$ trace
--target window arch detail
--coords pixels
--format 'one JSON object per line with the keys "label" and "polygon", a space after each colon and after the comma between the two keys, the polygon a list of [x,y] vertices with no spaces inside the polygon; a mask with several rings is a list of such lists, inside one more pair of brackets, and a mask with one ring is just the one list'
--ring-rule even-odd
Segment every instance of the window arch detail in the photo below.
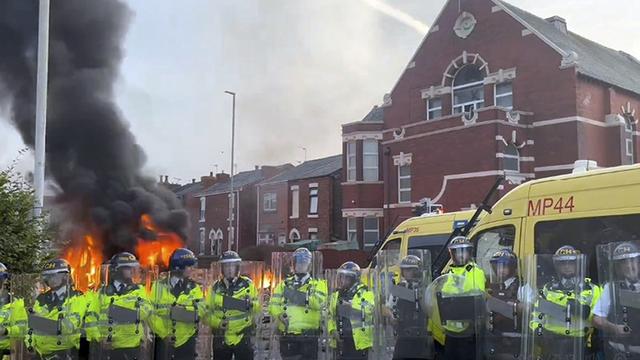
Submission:
{"label": "window arch detail", "polygon": [[506,147],[504,152],[503,163],[503,167],[505,171],[514,172],[520,172],[520,152],[518,148],[515,144],[510,143]]}
{"label": "window arch detail", "polygon": [[289,241],[293,243],[299,241],[301,238],[300,232],[296,229],[295,228],[291,230],[289,234]]}
{"label": "window arch detail", "polygon": [[467,65],[473,65],[477,66],[482,73],[484,77],[488,76],[490,74],[489,70],[489,66],[487,62],[478,54],[472,53],[467,53],[465,50],[460,56],[452,61],[447,68],[443,75],[442,84],[443,87],[448,86],[453,86],[453,80],[455,79],[456,75],[460,69]]}

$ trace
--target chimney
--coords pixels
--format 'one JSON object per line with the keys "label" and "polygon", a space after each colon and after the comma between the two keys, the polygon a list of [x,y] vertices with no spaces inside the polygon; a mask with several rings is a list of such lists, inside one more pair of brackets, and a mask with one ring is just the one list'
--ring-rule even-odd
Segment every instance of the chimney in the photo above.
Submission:
{"label": "chimney", "polygon": [[203,188],[207,188],[213,186],[218,180],[214,175],[213,177],[213,172],[210,172],[209,176],[203,176],[201,177],[201,181]]}
{"label": "chimney", "polygon": [[164,176],[162,175],[159,176],[160,180],[160,181],[158,182],[163,183]]}
{"label": "chimney", "polygon": [[192,184],[195,184],[196,180],[195,178],[192,178]]}
{"label": "chimney", "polygon": [[169,177],[167,174],[165,177],[165,183],[167,183],[168,185],[169,181]]}
{"label": "chimney", "polygon": [[230,175],[223,172],[221,173],[216,174],[216,179],[217,177],[218,182],[229,182],[230,180]]}
{"label": "chimney", "polygon": [[255,170],[259,170],[260,168],[260,166],[259,165],[255,165]]}
{"label": "chimney", "polygon": [[545,20],[549,22],[553,25],[559,30],[566,34],[568,30],[567,29],[567,23],[565,19],[559,16],[555,16],[548,18]]}

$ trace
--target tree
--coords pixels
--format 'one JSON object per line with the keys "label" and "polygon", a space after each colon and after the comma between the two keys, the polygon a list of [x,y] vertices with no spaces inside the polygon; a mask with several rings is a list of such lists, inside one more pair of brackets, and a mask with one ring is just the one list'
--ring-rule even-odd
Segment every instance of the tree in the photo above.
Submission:
{"label": "tree", "polygon": [[0,172],[0,262],[6,265],[11,273],[32,273],[40,270],[40,266],[46,257],[46,246],[50,238],[45,217],[33,217],[33,211],[34,197],[32,188],[14,172],[13,168]]}

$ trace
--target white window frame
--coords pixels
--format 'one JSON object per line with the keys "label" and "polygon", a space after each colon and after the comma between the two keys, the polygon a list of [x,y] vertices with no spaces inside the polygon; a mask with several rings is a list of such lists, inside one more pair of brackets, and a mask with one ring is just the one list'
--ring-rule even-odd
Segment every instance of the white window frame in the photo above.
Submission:
{"label": "white window frame", "polygon": [[319,188],[317,187],[310,187],[309,190],[309,215],[318,215],[319,199]]}
{"label": "white window frame", "polygon": [[[363,142],[363,181],[379,181],[379,145],[378,140],[374,139],[364,139]],[[375,166],[365,166],[367,157],[375,158]],[[367,151],[367,144],[375,144],[374,149],[375,147],[375,152]],[[370,176],[372,177],[367,176],[368,173],[367,170],[375,171],[375,176]]]}
{"label": "white window frame", "polygon": [[[412,192],[411,183],[411,164],[406,164],[402,165],[398,165],[398,203],[411,203],[411,190]],[[403,179],[408,179],[409,181],[409,187],[407,188],[402,188],[401,185],[401,180],[405,180]],[[408,167],[409,169],[409,175],[401,175],[401,168],[403,167]],[[407,191],[409,194],[409,200],[402,200],[402,193],[406,193]]]}
{"label": "white window frame", "polygon": [[206,228],[202,227],[200,228],[199,229],[199,255],[204,255],[205,253],[206,230]]}
{"label": "white window frame", "polygon": [[626,138],[626,155],[632,157],[632,162],[634,161],[633,156],[634,158],[634,146],[633,139]]}
{"label": "white window frame", "polygon": [[[509,107],[504,107],[504,108],[509,110],[513,110],[513,82],[509,81],[507,81],[500,83],[496,83],[494,86],[494,105],[499,107],[498,102],[498,98],[508,97],[511,96],[511,106]],[[498,94],[498,87],[499,85],[503,85],[508,83],[511,87],[511,92],[500,94]]]}
{"label": "white window frame", "polygon": [[[379,233],[380,228],[379,219],[378,217],[364,217],[363,220],[363,248],[365,249],[373,247],[379,241],[380,231]],[[376,241],[372,243],[367,243],[366,241],[368,232],[369,233],[375,233],[376,235]],[[366,225],[367,225],[367,220],[372,220],[370,219],[375,219],[376,221],[376,227],[375,229],[371,228],[368,229]]]}
{"label": "white window frame", "polygon": [[291,205],[292,211],[291,215],[291,219],[295,219],[299,218],[299,204],[300,206],[299,198],[300,190],[299,192],[299,187],[295,186],[296,187],[291,187],[291,197],[292,201]]}
{"label": "white window frame", "polygon": [[294,228],[290,231],[288,241],[291,243],[301,240],[301,235],[299,231],[295,228]]}
{"label": "white window frame", "polygon": [[268,212],[273,212],[277,211],[277,194],[273,192],[267,192],[269,193],[264,193],[263,198],[263,211]]}
{"label": "white window frame", "polygon": [[347,169],[347,182],[353,182],[357,181],[357,145],[356,141],[350,141],[346,143]]}
{"label": "white window frame", "polygon": [[205,222],[206,218],[206,197],[200,197],[200,217],[199,222]]}
{"label": "white window frame", "polygon": [[[520,152],[518,148],[513,144],[509,144],[505,150],[504,154],[503,155],[503,164],[506,164],[505,160],[508,159],[513,159],[517,160],[517,170],[509,169],[506,168],[506,165],[504,168],[505,172],[516,173],[520,173],[521,169],[521,161]],[[512,155],[507,153],[507,149],[512,146],[516,151],[517,155]]]}
{"label": "white window frame", "polygon": [[[442,103],[442,98],[440,97],[434,97],[436,98],[431,98],[427,100],[427,120],[431,120],[436,119],[440,117],[442,117],[442,108],[443,110]],[[431,113],[436,111],[440,111],[440,116],[436,117],[431,117]],[[438,107],[432,107],[432,101],[436,101],[436,99],[440,103]]]}
{"label": "white window frame", "polygon": [[[316,228],[309,228],[308,231],[308,236],[309,240],[317,240],[318,238],[318,229]],[[313,235],[313,234],[315,234],[315,239]]]}
{"label": "white window frame", "polygon": [[[484,93],[482,100],[477,100],[459,104],[455,104],[455,95],[456,91],[464,90],[468,88],[472,88],[481,85],[484,91],[484,80],[466,84],[453,87],[452,94],[452,105],[453,109],[452,110],[453,114],[457,114],[464,113],[467,106],[472,105],[474,110],[476,111],[484,106],[485,99],[484,98]],[[456,109],[461,107],[461,111],[457,112]]]}
{"label": "white window frame", "polygon": [[347,240],[348,242],[352,241],[357,243],[358,241],[357,220],[357,218],[353,217],[347,217]]}

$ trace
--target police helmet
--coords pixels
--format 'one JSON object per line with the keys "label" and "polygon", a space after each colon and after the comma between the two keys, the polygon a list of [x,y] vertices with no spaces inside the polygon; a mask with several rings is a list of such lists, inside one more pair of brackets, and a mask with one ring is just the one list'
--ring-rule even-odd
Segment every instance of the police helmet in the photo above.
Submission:
{"label": "police helmet", "polygon": [[517,263],[517,257],[514,252],[510,249],[502,249],[495,252],[490,259],[490,264],[495,265],[501,264],[506,265],[515,266]]}
{"label": "police helmet", "polygon": [[122,252],[116,254],[112,256],[109,263],[112,269],[116,270],[123,267],[139,267],[140,265],[136,257],[132,254],[128,252]]}
{"label": "police helmet", "polygon": [[7,267],[2,263],[0,263],[0,281],[5,280],[7,280],[10,276],[10,274]]}
{"label": "police helmet", "polygon": [[299,248],[294,251],[293,256],[293,260],[294,264],[301,263],[310,264],[312,260],[312,253],[306,248]]}
{"label": "police helmet", "polygon": [[636,244],[629,242],[623,242],[615,247],[612,256],[612,260],[617,261],[635,258],[640,257],[640,250]]}
{"label": "police helmet", "polygon": [[463,236],[458,236],[453,238],[448,246],[449,253],[453,263],[457,266],[461,266],[467,264],[471,259],[471,252],[473,248],[472,244],[467,237]]}
{"label": "police helmet", "polygon": [[473,248],[473,245],[467,237],[463,236],[455,236],[457,237],[453,238],[448,246],[448,249],[468,249]]}
{"label": "police helmet", "polygon": [[421,259],[417,256],[413,255],[407,255],[407,256],[403,258],[400,264],[400,269],[422,269],[423,265],[423,263]]}
{"label": "police helmet", "polygon": [[241,262],[242,260],[238,254],[234,251],[229,250],[224,252],[219,262],[222,264],[228,263]]}
{"label": "police helmet", "polygon": [[238,254],[234,251],[225,251],[219,261],[221,265],[222,269],[223,276],[227,279],[231,280],[239,276],[240,270],[240,264],[242,260]]}
{"label": "police helmet", "polygon": [[183,270],[188,267],[194,267],[197,263],[197,259],[195,255],[191,250],[184,248],[177,248],[172,254],[169,261],[169,270]]}
{"label": "police helmet", "polygon": [[[339,277],[339,287],[344,290],[349,288],[358,282],[360,278],[361,270],[359,266],[355,263],[350,261],[344,263],[338,268],[337,272]],[[342,282],[340,279],[343,279]]]}
{"label": "police helmet", "polygon": [[553,262],[570,261],[576,261],[581,252],[570,245],[564,245],[557,250],[553,256]]}
{"label": "police helmet", "polygon": [[43,270],[41,273],[43,276],[47,275],[51,275],[61,273],[70,273],[71,267],[69,263],[64,259],[55,259],[47,261],[44,265]]}

